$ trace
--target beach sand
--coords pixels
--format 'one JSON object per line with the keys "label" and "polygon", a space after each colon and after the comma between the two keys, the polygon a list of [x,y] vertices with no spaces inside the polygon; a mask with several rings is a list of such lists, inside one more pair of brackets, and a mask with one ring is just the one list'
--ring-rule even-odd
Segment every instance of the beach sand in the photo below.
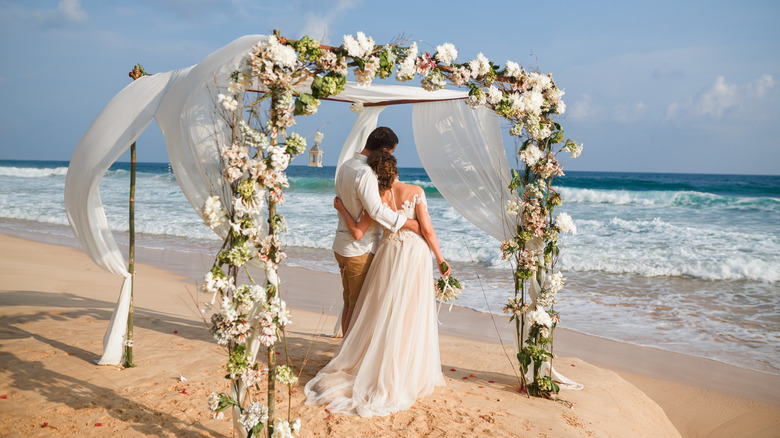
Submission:
{"label": "beach sand", "polygon": [[[560,397],[575,405],[525,397],[518,389],[509,327],[504,316],[493,320],[485,314],[457,307],[441,311],[441,354],[447,386],[416,402],[412,409],[385,417],[368,419],[330,414],[321,406],[305,406],[302,387],[332,356],[340,340],[328,336],[334,326],[339,303],[337,275],[284,266],[281,273],[286,298],[294,308],[287,341],[294,369],[303,371],[292,399],[292,416],[303,420],[302,436],[417,436],[620,437],[659,437],[776,436],[780,426],[780,377],[694,357],[611,341],[564,330],[556,330],[556,369],[586,387],[581,391],[562,390]],[[78,249],[0,235],[0,436],[231,436],[231,421],[212,419],[206,408],[208,394],[227,390],[223,366],[226,355],[209,334],[194,301],[204,299],[189,276],[176,269],[185,266],[202,273],[211,260],[173,260],[163,252],[140,252],[135,288],[135,368],[122,370],[114,366],[94,366],[102,351],[102,337],[119,293],[121,279],[98,268]],[[288,396],[285,388],[278,390],[277,416],[286,415]],[[506,345],[506,353],[498,342],[499,335]],[[163,265],[178,274],[158,268]]]}

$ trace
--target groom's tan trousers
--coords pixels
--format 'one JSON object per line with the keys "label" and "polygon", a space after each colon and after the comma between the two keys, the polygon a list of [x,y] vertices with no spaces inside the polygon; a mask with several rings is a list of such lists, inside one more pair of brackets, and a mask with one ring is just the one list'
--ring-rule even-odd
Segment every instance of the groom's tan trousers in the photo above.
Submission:
{"label": "groom's tan trousers", "polygon": [[353,310],[357,301],[364,281],[374,255],[373,253],[367,253],[359,256],[351,257],[345,257],[334,252],[340,270],[343,288],[343,294],[344,306]]}

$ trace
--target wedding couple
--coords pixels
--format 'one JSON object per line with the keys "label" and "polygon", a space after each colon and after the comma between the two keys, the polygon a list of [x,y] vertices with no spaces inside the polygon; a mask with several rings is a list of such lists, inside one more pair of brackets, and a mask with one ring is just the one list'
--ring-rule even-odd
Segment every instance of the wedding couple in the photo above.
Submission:
{"label": "wedding couple", "polygon": [[378,127],[369,135],[364,150],[342,164],[336,179],[336,195],[334,206],[339,212],[339,222],[333,246],[342,276],[344,306],[342,325],[345,335],[341,345],[330,362],[304,387],[308,404],[326,404],[330,412],[352,414],[368,417],[385,415],[410,408],[417,398],[431,394],[435,386],[445,386],[441,369],[434,302],[433,279],[430,251],[434,253],[439,267],[444,260],[428,214],[426,200],[422,187],[400,183],[393,153],[399,140],[390,128]]}

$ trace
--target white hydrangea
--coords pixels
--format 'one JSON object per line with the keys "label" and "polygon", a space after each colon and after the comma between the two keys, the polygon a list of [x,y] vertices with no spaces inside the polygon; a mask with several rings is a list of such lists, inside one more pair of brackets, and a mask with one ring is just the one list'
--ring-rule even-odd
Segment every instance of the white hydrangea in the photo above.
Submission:
{"label": "white hydrangea", "polygon": [[522,96],[520,100],[519,107],[522,112],[529,114],[540,115],[542,112],[542,107],[544,104],[544,98],[543,94],[535,89],[525,92]]}
{"label": "white hydrangea", "polygon": [[522,161],[526,163],[529,166],[533,166],[541,160],[544,156],[544,152],[535,145],[531,144],[526,147],[519,155]]}
{"label": "white hydrangea", "polygon": [[343,46],[347,51],[348,55],[354,58],[366,58],[374,51],[374,38],[368,37],[362,32],[357,32],[357,39],[351,35],[343,35]]}
{"label": "white hydrangea", "polygon": [[510,77],[512,77],[516,79],[520,79],[522,75],[522,71],[518,64],[515,62],[507,60],[506,65],[506,75]]}
{"label": "white hydrangea", "polygon": [[289,155],[286,152],[286,148],[282,146],[269,146],[267,150],[270,156],[270,162],[271,168],[277,171],[283,171],[288,167],[290,159]]}
{"label": "white hydrangea", "polygon": [[549,76],[534,72],[533,72],[528,75],[528,84],[532,86],[535,91],[542,92],[548,88],[552,85],[552,81]]}
{"label": "white hydrangea", "polygon": [[357,114],[359,114],[363,111],[364,107],[363,103],[361,102],[356,102],[350,105],[351,112],[352,111]]}
{"label": "white hydrangea", "polygon": [[519,205],[517,201],[515,200],[508,200],[506,204],[506,212],[511,216],[516,216],[519,212]]}
{"label": "white hydrangea", "polygon": [[554,295],[558,293],[563,287],[565,283],[565,279],[561,272],[555,272],[554,274],[546,276],[543,287],[548,290],[550,294]]}
{"label": "white hydrangea", "polygon": [[561,100],[557,102],[555,106],[556,114],[560,115],[564,113],[566,111],[566,107],[565,103]]}
{"label": "white hydrangea", "polygon": [[318,131],[317,131],[314,137],[314,142],[317,144],[321,143],[324,137],[324,135],[322,132]]}
{"label": "white hydrangea", "polygon": [[271,35],[268,39],[260,42],[261,49],[267,53],[267,55],[274,64],[291,70],[294,69],[298,61],[298,56],[296,51],[290,46],[281,43],[275,35]]}
{"label": "white hydrangea", "polygon": [[474,60],[469,63],[469,67],[471,71],[471,77],[478,78],[483,76],[489,72],[491,68],[490,67],[489,60],[480,52]]}
{"label": "white hydrangea", "polygon": [[539,325],[548,328],[552,326],[552,319],[548,313],[542,308],[537,308],[537,309],[526,313],[526,317],[529,322],[533,325]]}
{"label": "white hydrangea", "polygon": [[555,220],[555,224],[559,231],[563,233],[568,234],[576,235],[577,231],[576,225],[570,215],[564,212],[558,215]]}
{"label": "white hydrangea", "polygon": [[368,60],[364,65],[362,69],[360,67],[356,67],[353,71],[355,75],[358,85],[363,86],[370,86],[380,66],[380,62],[378,57],[372,56]]}
{"label": "white hydrangea", "polygon": [[242,414],[239,419],[239,421],[248,431],[261,423],[264,424],[268,421],[268,411],[267,407],[259,402],[253,402]]}
{"label": "white hydrangea", "polygon": [[296,435],[300,434],[301,423],[301,419],[296,419],[296,421],[290,424],[286,421],[278,420],[274,428],[274,431],[271,438],[292,438],[294,433]]}
{"label": "white hydrangea", "polygon": [[449,66],[457,57],[458,53],[454,45],[450,43],[445,43],[436,47],[436,53],[435,57],[438,61],[444,65]]}
{"label": "white hydrangea", "polygon": [[416,71],[416,61],[418,53],[416,42],[413,42],[407,51],[406,56],[400,64],[396,73],[396,79],[400,81],[408,81],[414,78]]}
{"label": "white hydrangea", "polygon": [[488,90],[486,99],[490,104],[494,105],[500,102],[503,98],[503,92],[495,86],[491,85]]}
{"label": "white hydrangea", "polygon": [[223,207],[220,198],[217,196],[210,196],[205,200],[202,210],[204,221],[206,225],[213,229],[221,227],[227,219],[227,212]]}

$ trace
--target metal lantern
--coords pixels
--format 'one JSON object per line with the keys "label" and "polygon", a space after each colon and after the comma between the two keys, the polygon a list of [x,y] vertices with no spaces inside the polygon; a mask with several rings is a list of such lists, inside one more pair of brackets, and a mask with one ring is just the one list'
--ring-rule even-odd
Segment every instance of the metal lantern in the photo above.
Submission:
{"label": "metal lantern", "polygon": [[309,160],[308,167],[322,167],[322,161],[323,151],[319,144],[315,143],[315,145],[310,148],[309,156]]}

